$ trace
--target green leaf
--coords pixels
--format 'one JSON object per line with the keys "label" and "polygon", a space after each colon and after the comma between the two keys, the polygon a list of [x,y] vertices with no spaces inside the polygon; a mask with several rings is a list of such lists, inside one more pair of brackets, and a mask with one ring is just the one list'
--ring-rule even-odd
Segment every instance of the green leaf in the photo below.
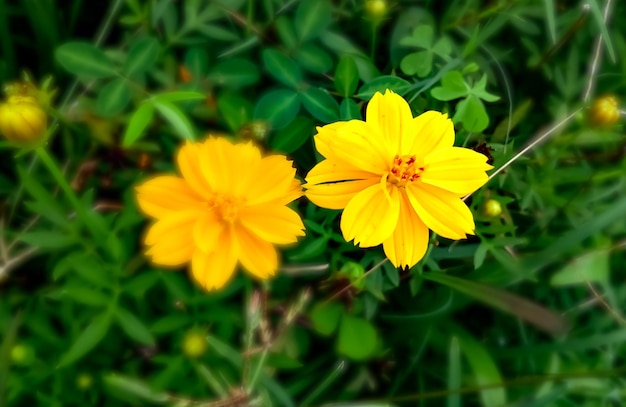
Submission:
{"label": "green leaf", "polygon": [[76,237],[77,236],[69,235],[66,232],[53,230],[47,231],[42,230],[40,231],[31,231],[19,235],[19,240],[31,246],[43,249],[58,249],[66,247],[77,242]]}
{"label": "green leaf", "polygon": [[110,302],[110,293],[108,295],[101,291],[96,290],[76,280],[69,280],[63,287],[62,292],[67,299],[80,304],[103,307]]}
{"label": "green leaf", "polygon": [[304,116],[298,116],[287,126],[274,134],[269,144],[272,150],[279,151],[285,154],[291,154],[301,146],[313,135],[314,129],[313,121],[309,118]]}
{"label": "green leaf", "polygon": [[449,353],[448,374],[448,385],[447,387],[449,394],[447,398],[447,402],[446,407],[461,407],[461,396],[459,392],[461,385],[462,376],[461,365],[461,355],[459,341],[457,337],[453,336],[450,343]]}
{"label": "green leaf", "polygon": [[340,105],[340,120],[350,120],[355,119],[362,120],[361,110],[357,103],[353,99],[345,98]]}
{"label": "green leaf", "polygon": [[141,74],[152,68],[158,59],[160,51],[160,45],[157,39],[153,37],[144,37],[135,42],[130,48],[124,66],[124,72],[127,76],[131,76]]}
{"label": "green leaf", "polygon": [[177,135],[183,139],[193,141],[195,138],[195,132],[191,123],[182,110],[173,104],[163,100],[155,100],[154,105],[157,110],[170,124]]}
{"label": "green leaf", "polygon": [[339,105],[335,99],[324,89],[312,87],[310,87],[305,91],[300,94],[300,99],[305,108],[317,119],[325,123],[331,123],[339,120]]}
{"label": "green leaf", "polygon": [[333,60],[329,54],[318,46],[311,44],[307,44],[295,50],[295,59],[303,68],[315,73],[323,74],[331,70],[333,66]]}
{"label": "green leaf", "polygon": [[264,49],[262,52],[262,57],[265,68],[274,78],[283,84],[296,89],[302,81],[302,72],[299,66],[291,59],[278,50],[272,49]]}
{"label": "green leaf", "polygon": [[175,102],[191,100],[201,100],[206,98],[206,95],[204,93],[193,91],[173,91],[175,92],[170,92],[158,94],[152,98],[157,101],[168,102]]}
{"label": "green leaf", "polygon": [[334,302],[318,302],[313,308],[310,313],[310,318],[313,325],[313,329],[320,334],[325,336],[329,336],[336,330],[342,315],[344,314],[344,308],[340,303]]}
{"label": "green leaf", "polygon": [[460,71],[453,70],[446,73],[441,80],[442,86],[433,88],[431,91],[431,95],[436,99],[443,101],[447,101],[460,98],[468,95],[470,89],[465,82]]}
{"label": "green leaf", "polygon": [[[474,373],[473,377],[477,386],[483,386],[487,387],[499,384],[503,382],[498,368],[491,356],[483,345],[468,334],[464,332],[455,332],[459,337],[461,348]],[[505,387],[488,388],[480,391],[483,406],[488,407],[501,407],[507,405]]]}
{"label": "green leaf", "polygon": [[375,328],[369,321],[346,314],[340,320],[339,333],[336,346],[337,352],[350,358],[356,360],[364,360],[373,357],[378,347],[379,338]]}
{"label": "green leaf", "polygon": [[155,346],[155,339],[143,322],[131,313],[121,308],[118,308],[115,313],[116,320],[124,331],[130,338],[148,346]]}
{"label": "green leaf", "polygon": [[205,77],[208,73],[209,69],[209,61],[207,52],[206,48],[202,47],[192,47],[185,52],[184,62],[184,66],[188,69],[191,74],[192,81],[197,81],[201,78]]}
{"label": "green leaf", "polygon": [[565,320],[559,315],[535,303],[501,289],[484,284],[448,275],[441,272],[422,274],[421,278],[439,283],[454,289],[472,298],[508,313],[512,314],[533,324],[555,335],[565,332],[568,328]]}
{"label": "green leaf", "polygon": [[296,37],[295,31],[292,20],[288,17],[283,15],[276,19],[275,24],[276,30],[282,42],[287,48],[291,50],[296,49],[298,45],[298,41]]}
{"label": "green leaf", "polygon": [[422,24],[415,27],[411,35],[400,40],[400,45],[405,46],[427,49],[428,50],[432,47],[434,31],[431,25]]}
{"label": "green leaf", "polygon": [[411,76],[416,75],[420,77],[423,77],[429,74],[432,68],[433,55],[431,51],[421,51],[409,54],[403,58],[401,62],[400,67],[404,74]]}
{"label": "green leaf", "polygon": [[584,254],[576,258],[551,277],[550,284],[554,286],[560,286],[593,283],[608,283],[610,267],[609,263],[610,255],[608,250],[596,250]]}
{"label": "green leaf", "polygon": [[227,93],[219,96],[217,100],[217,104],[220,115],[226,122],[231,131],[235,132],[241,128],[242,126],[251,121],[252,113],[252,104],[248,99],[236,94]]}
{"label": "green leaf", "polygon": [[343,97],[348,97],[353,95],[358,85],[359,77],[357,66],[353,58],[348,55],[344,55],[339,61],[335,71],[334,82],[335,88]]}
{"label": "green leaf", "polygon": [[328,0],[302,0],[297,8],[294,21],[296,30],[301,43],[307,41],[316,37],[324,31],[331,21],[332,6]]}
{"label": "green leaf", "polygon": [[471,90],[470,89],[470,93],[488,102],[492,102],[496,101],[500,99],[499,97],[490,93],[486,91],[487,80],[487,76],[488,75],[484,74],[479,81],[475,83]]}
{"label": "green leaf", "polygon": [[281,129],[290,123],[297,114],[300,108],[300,104],[298,94],[294,91],[283,89],[276,89],[265,93],[258,101],[254,110],[254,118],[267,121],[276,129]]}
{"label": "green leaf", "polygon": [[556,44],[556,17],[554,0],[544,0],[544,4],[546,13],[546,18],[549,30],[551,41],[553,45]]}
{"label": "green leaf", "polygon": [[365,84],[360,88],[358,94],[355,96],[363,100],[370,100],[376,92],[384,93],[388,89],[402,96],[409,90],[411,83],[401,78],[394,76],[380,76]]}
{"label": "green leaf", "polygon": [[58,63],[69,72],[79,77],[92,78],[103,78],[115,75],[115,67],[104,52],[87,42],[68,42],[57,48],[55,52],[55,57]]}
{"label": "green leaf", "polygon": [[611,37],[608,32],[607,25],[604,21],[603,13],[597,0],[590,0],[588,4],[589,4],[592,14],[601,32],[602,37],[604,41],[610,56],[612,62],[615,63],[616,60],[614,48],[612,42]]}
{"label": "green leaf", "polygon": [[479,133],[486,129],[489,124],[489,118],[481,101],[479,98],[473,95],[469,95],[464,99],[458,103],[456,112],[452,120],[456,123],[462,123],[466,131]]}
{"label": "green leaf", "polygon": [[144,402],[148,402],[152,404],[165,404],[170,402],[170,397],[165,393],[154,390],[147,384],[141,381],[131,377],[118,375],[109,375],[104,377],[104,382],[105,384],[113,394],[130,402],[134,405]]}
{"label": "green leaf", "polygon": [[259,70],[255,64],[246,59],[232,58],[217,64],[211,71],[208,78],[219,85],[235,88],[239,88],[251,85],[257,83],[260,77]]}
{"label": "green leaf", "polygon": [[94,318],[78,337],[67,352],[63,354],[56,368],[59,368],[65,366],[74,362],[82,357],[92,350],[105,336],[109,328],[111,322],[111,318],[108,312],[106,312]]}
{"label": "green leaf", "polygon": [[104,117],[110,117],[118,114],[124,110],[129,104],[131,100],[131,91],[124,77],[112,80],[101,89],[96,102],[96,109],[99,114]]}
{"label": "green leaf", "polygon": [[154,107],[152,104],[144,103],[134,112],[130,119],[124,134],[122,144],[125,147],[130,147],[143,136],[145,130],[152,120],[154,113]]}

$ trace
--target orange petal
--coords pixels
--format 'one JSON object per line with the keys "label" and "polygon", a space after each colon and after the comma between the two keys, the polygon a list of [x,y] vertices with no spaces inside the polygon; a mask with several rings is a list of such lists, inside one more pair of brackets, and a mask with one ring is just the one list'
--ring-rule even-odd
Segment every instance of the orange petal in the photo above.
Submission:
{"label": "orange petal", "polygon": [[173,212],[198,207],[200,204],[201,197],[190,188],[186,181],[181,178],[174,176],[158,176],[141,184],[136,187],[138,205],[141,210],[148,215],[158,219],[167,216]]}
{"label": "orange petal", "polygon": [[256,237],[268,242],[278,244],[287,244],[296,242],[298,236],[304,236],[304,225],[299,215],[291,209],[285,206],[278,206],[270,204],[266,204],[243,208],[240,212],[240,219],[241,225],[254,234]]}
{"label": "orange petal", "polygon": [[278,267],[278,256],[276,250],[272,244],[264,240],[260,239],[243,227],[236,229],[236,236],[238,243],[242,249],[239,254],[239,259],[243,267],[252,275],[260,279],[266,279],[274,275]]}
{"label": "orange petal", "polygon": [[144,241],[146,245],[151,246],[146,250],[146,255],[150,257],[152,262],[162,265],[173,266],[180,265],[189,261],[195,248],[195,245],[192,238],[192,231],[198,215],[198,211],[182,211],[180,212],[175,212],[155,222],[147,231]]}
{"label": "orange petal", "polygon": [[407,141],[402,143],[401,150],[401,154],[406,155],[415,155],[419,157],[423,157],[439,149],[452,147],[454,143],[455,135],[452,121],[446,115],[436,111],[427,111],[413,119],[414,123],[412,137]]}
{"label": "orange petal", "polygon": [[440,149],[425,157],[424,164],[425,171],[421,174],[422,182],[453,192],[461,196],[474,192],[488,181],[488,177],[485,171],[494,168],[486,163],[487,157],[482,154],[466,148],[452,147],[453,148]]}
{"label": "orange petal", "polygon": [[451,239],[459,239],[466,238],[466,234],[473,234],[475,228],[472,213],[458,195],[440,188],[423,183],[415,183],[407,185],[406,191],[411,204],[424,224],[436,233],[444,237]]}
{"label": "orange petal", "polygon": [[363,180],[352,181],[314,185],[305,184],[306,189],[305,194],[308,199],[318,206],[330,209],[341,209],[345,208],[349,201],[357,194],[368,187],[380,183],[380,175]]}
{"label": "orange petal", "polygon": [[350,241],[354,239],[354,244],[363,247],[371,247],[380,244],[392,234],[398,221],[399,213],[399,192],[395,186],[388,187],[382,182],[365,189],[354,196],[346,206],[341,217],[340,226],[345,240]]}
{"label": "orange petal", "polygon": [[218,240],[220,242],[217,248],[210,253],[205,253],[200,250],[196,250],[193,254],[191,264],[191,273],[194,279],[203,287],[207,290],[221,289],[232,277],[236,268],[239,252],[239,248],[231,227],[224,228]]}
{"label": "orange petal", "polygon": [[429,230],[420,219],[408,200],[407,194],[401,191],[400,213],[397,225],[392,235],[383,242],[383,248],[386,255],[391,262],[395,267],[411,267],[421,260],[426,252],[428,246],[429,234]]}
{"label": "orange petal", "polygon": [[409,105],[406,100],[399,95],[387,89],[384,95],[377,91],[367,105],[366,118],[367,123],[380,130],[374,134],[380,135],[394,152],[401,152],[401,146],[405,140],[410,141],[414,134],[414,125],[413,116]]}

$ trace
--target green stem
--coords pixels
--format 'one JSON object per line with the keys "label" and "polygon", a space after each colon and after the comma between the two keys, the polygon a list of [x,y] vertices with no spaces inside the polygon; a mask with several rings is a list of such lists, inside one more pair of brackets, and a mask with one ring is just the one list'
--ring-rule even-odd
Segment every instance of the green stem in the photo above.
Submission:
{"label": "green stem", "polygon": [[268,349],[267,348],[262,351],[262,352],[257,363],[253,372],[250,380],[248,384],[248,394],[250,394],[254,388],[256,382],[260,374],[265,362],[268,353]]}
{"label": "green stem", "polygon": [[86,227],[87,227],[93,238],[97,241],[107,234],[105,229],[101,226],[91,220],[88,212],[78,198],[76,194],[67,181],[59,166],[54,159],[44,147],[40,146],[34,150],[37,156],[46,167],[68,199],[75,211],[76,216],[81,223]]}

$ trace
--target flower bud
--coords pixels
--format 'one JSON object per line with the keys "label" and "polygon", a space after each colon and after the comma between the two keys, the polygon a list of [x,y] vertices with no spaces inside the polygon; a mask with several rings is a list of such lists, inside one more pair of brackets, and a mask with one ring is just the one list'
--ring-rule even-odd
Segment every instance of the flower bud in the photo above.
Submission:
{"label": "flower bud", "polygon": [[79,389],[85,390],[91,387],[93,383],[93,379],[92,376],[86,373],[82,373],[77,377],[76,382],[76,384]]}
{"label": "flower bud", "polygon": [[368,16],[376,20],[380,20],[380,19],[384,18],[387,13],[388,9],[387,2],[384,0],[367,0],[365,4],[365,10]]}
{"label": "flower bud", "polygon": [[492,199],[490,199],[485,202],[483,210],[486,215],[492,217],[496,217],[500,216],[502,212],[502,208],[500,202],[497,202],[499,201]]}
{"label": "flower bud", "polygon": [[608,95],[599,98],[594,101],[591,107],[590,118],[593,123],[599,125],[610,125],[616,123],[620,117],[620,113],[617,99],[613,96]]}
{"label": "flower bud", "polygon": [[31,364],[35,360],[35,355],[33,349],[27,345],[19,343],[13,346],[11,350],[10,355],[12,362],[18,365],[26,366]]}
{"label": "flower bud", "polygon": [[207,348],[207,344],[205,334],[197,330],[189,330],[185,335],[183,341],[183,351],[186,356],[190,358],[197,358],[201,356],[205,353]]}
{"label": "flower bud", "polygon": [[350,283],[357,289],[362,291],[365,287],[365,281],[363,277],[365,273],[364,267],[360,264],[352,261],[348,261],[342,266],[340,270],[336,272],[336,277],[340,278],[344,278],[350,281]]}
{"label": "flower bud", "polygon": [[34,97],[28,96],[19,96],[15,95],[10,97],[4,103],[0,104],[0,133],[9,141],[21,147],[32,147],[38,145],[45,140],[47,124],[47,116]]}

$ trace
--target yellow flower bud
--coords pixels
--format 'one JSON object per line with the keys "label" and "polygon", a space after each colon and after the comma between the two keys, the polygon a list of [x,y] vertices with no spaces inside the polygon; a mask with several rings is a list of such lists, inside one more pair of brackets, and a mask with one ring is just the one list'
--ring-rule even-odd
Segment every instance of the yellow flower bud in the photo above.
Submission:
{"label": "yellow flower bud", "polygon": [[190,358],[197,358],[203,355],[207,348],[207,343],[205,338],[205,334],[199,331],[195,330],[191,330],[186,333],[183,342],[183,351],[186,356]]}
{"label": "yellow flower bud", "polygon": [[376,19],[381,19],[386,16],[387,10],[387,2],[384,0],[367,0],[365,4],[365,11],[371,18]]}
{"label": "yellow flower bud", "polygon": [[10,355],[12,362],[18,365],[26,366],[31,364],[34,361],[35,357],[33,349],[27,345],[19,343],[13,346],[11,350]]}
{"label": "yellow flower bud", "polygon": [[79,389],[85,390],[91,387],[93,383],[93,379],[92,376],[86,373],[82,373],[77,377],[76,382],[76,384]]}
{"label": "yellow flower bud", "polygon": [[33,147],[44,141],[47,125],[47,116],[34,97],[13,95],[8,98],[9,99],[0,105],[0,132],[6,139],[15,144],[22,147]]}
{"label": "yellow flower bud", "polygon": [[590,118],[593,123],[599,125],[610,125],[616,123],[620,117],[620,113],[617,99],[613,96],[608,95],[599,98],[594,101],[591,107]]}
{"label": "yellow flower bud", "polygon": [[486,215],[492,217],[496,217],[500,216],[502,212],[502,208],[500,202],[497,202],[499,201],[492,199],[488,199],[485,203],[483,210]]}

